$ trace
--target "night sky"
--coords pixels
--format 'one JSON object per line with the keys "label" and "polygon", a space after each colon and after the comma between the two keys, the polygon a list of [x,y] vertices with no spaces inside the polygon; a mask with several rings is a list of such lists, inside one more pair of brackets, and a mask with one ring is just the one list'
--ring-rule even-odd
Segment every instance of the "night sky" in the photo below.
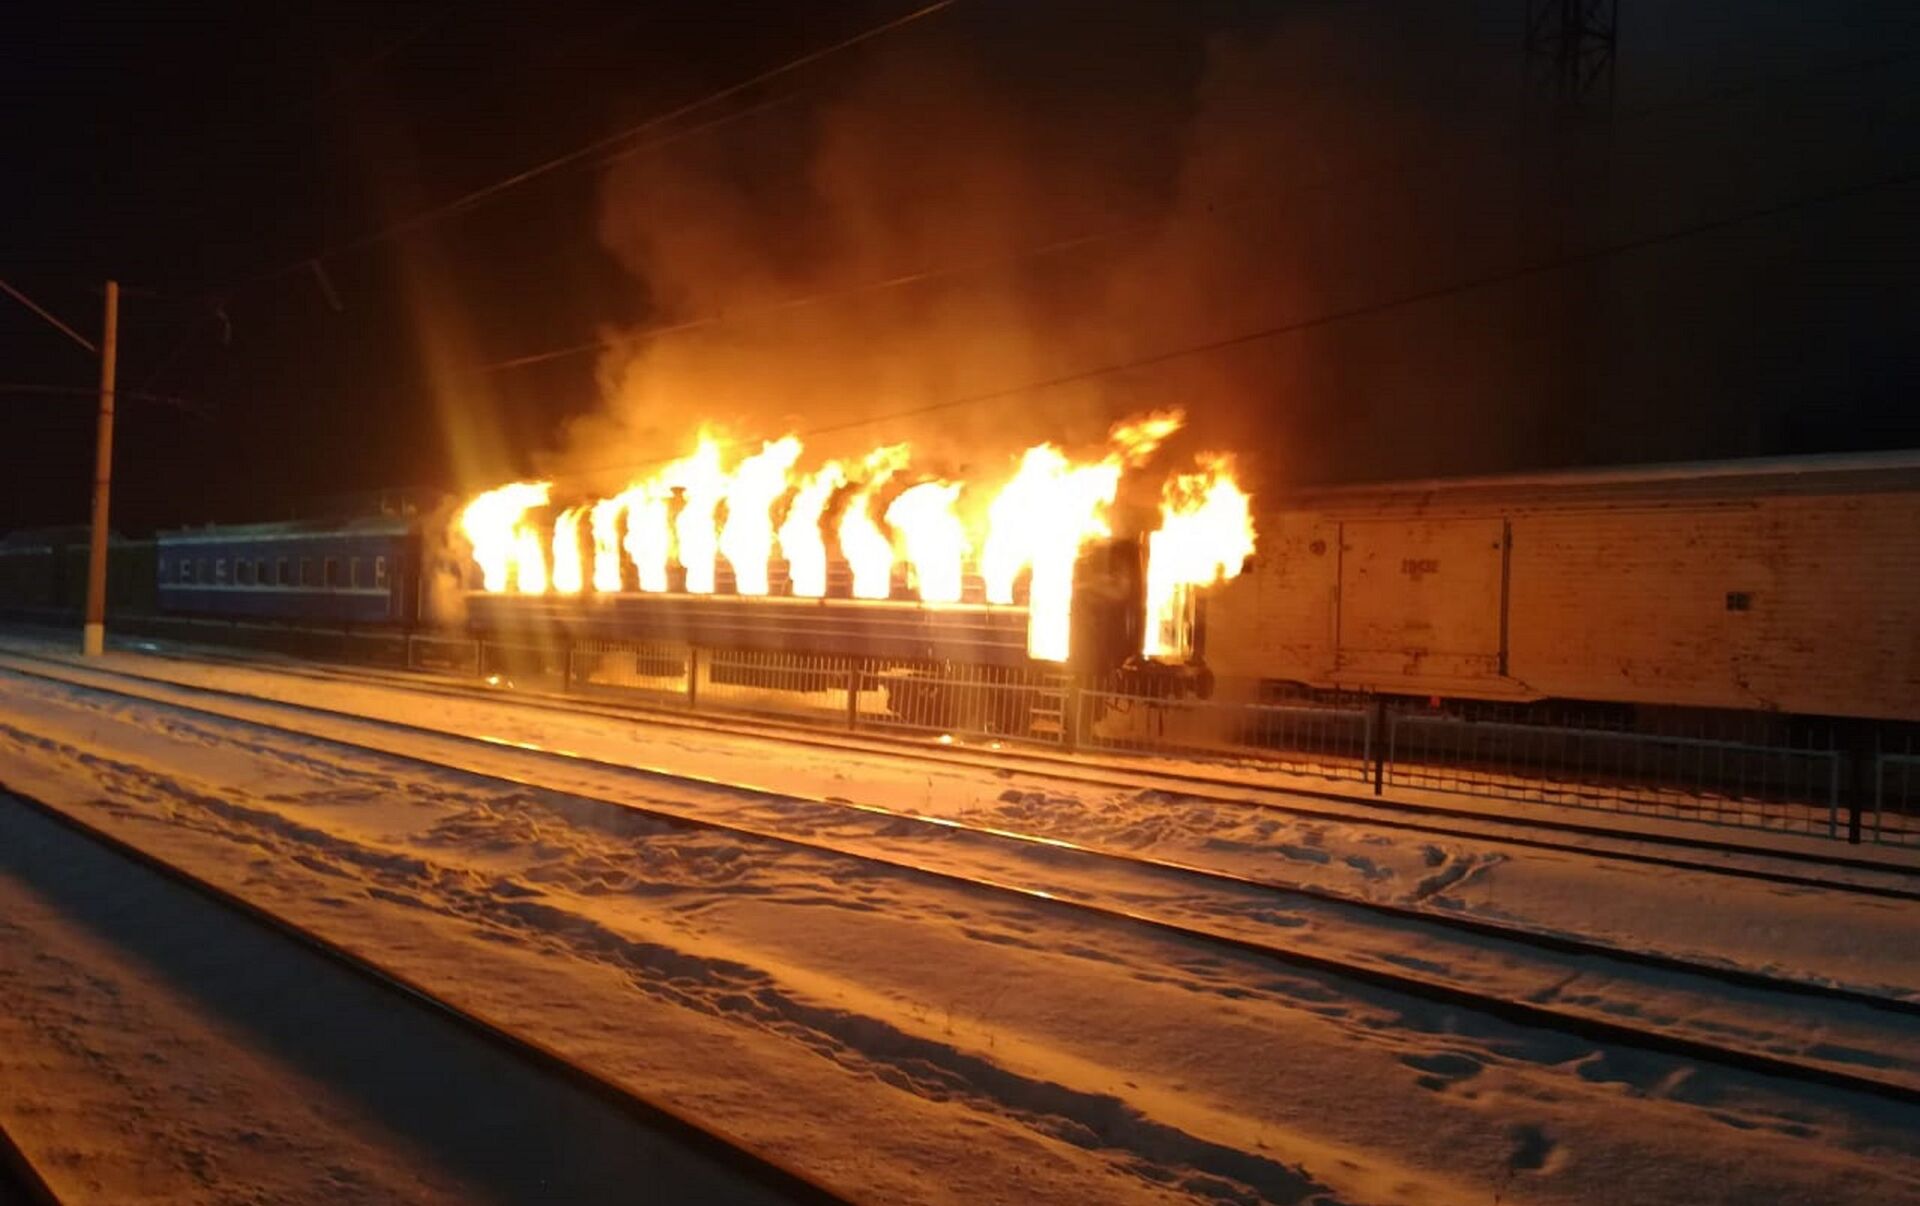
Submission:
{"label": "night sky", "polygon": [[[468,488],[511,473],[646,457],[709,416],[748,436],[853,427],[847,439],[920,438],[928,425],[883,416],[989,394],[978,406],[939,410],[938,437],[982,441],[987,431],[1070,439],[1140,404],[1183,403],[1201,434],[1242,449],[1265,485],[1609,463],[1920,446],[1920,16],[1901,2],[1651,4],[1625,0],[1612,117],[1556,121],[1521,88],[1520,0],[1373,4],[961,3],[660,129],[674,140],[611,160],[600,152],[393,237],[367,236],[913,9],[913,3],[563,3],[30,6],[7,15],[0,275],[93,336],[104,277],[123,280],[121,388],[181,400],[121,405],[115,527],[280,517],[319,495],[384,487]],[[11,386],[92,387],[92,359],[10,300],[0,297],[1,529],[84,520],[93,436],[92,400]],[[803,306],[804,317],[765,319],[767,307],[931,272],[932,281]],[[593,350],[647,325],[698,320],[698,331]],[[1293,325],[1301,329],[1162,361],[1162,354]],[[1117,372],[1031,390],[1016,388],[1112,365]],[[499,362],[581,346],[586,350],[508,369]]]}

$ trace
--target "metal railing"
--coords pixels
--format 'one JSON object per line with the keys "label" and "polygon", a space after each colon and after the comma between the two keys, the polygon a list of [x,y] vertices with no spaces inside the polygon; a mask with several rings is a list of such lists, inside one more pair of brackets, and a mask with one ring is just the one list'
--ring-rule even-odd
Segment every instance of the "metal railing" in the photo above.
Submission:
{"label": "metal railing", "polygon": [[1138,678],[1077,682],[1063,672],[773,651],[712,649],[671,641],[581,640],[568,645],[381,629],[345,630],[153,617],[119,627],[157,636],[468,677],[544,690],[613,696],[660,706],[886,733],[1001,739],[1049,747],[1215,761],[1263,772],[1399,787],[1920,847],[1920,738],[1903,730],[1898,748],[1847,745],[1808,723],[1762,714],[1696,722],[1692,733],[1639,727],[1658,722],[1627,708],[1551,713],[1506,705],[1460,705],[1441,711],[1369,696],[1343,702],[1228,702],[1175,697]]}
{"label": "metal railing", "polygon": [[1920,749],[1910,737],[1901,750],[1880,750],[1875,758],[1872,814],[1867,822],[1870,840],[1887,844],[1920,845]]}
{"label": "metal railing", "polygon": [[1842,754],[1836,749],[1562,725],[1532,724],[1389,712],[1384,779],[1395,785],[1627,813],[1843,837],[1846,823],[1841,813]]}
{"label": "metal railing", "polygon": [[1077,690],[1080,746],[1136,754],[1160,754],[1250,761],[1287,772],[1340,780],[1366,781],[1372,773],[1376,738],[1373,714],[1368,710],[1267,704],[1236,704],[1187,699],[1158,698],[1110,689]]}

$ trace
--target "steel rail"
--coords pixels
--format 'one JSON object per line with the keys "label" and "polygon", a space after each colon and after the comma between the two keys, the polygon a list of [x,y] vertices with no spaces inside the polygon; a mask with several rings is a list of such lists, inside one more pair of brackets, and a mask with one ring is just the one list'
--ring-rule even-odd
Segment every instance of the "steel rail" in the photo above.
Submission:
{"label": "steel rail", "polygon": [[795,1202],[847,1205],[852,1200],[731,1134],[645,1096],[574,1061],[546,1043],[476,1011],[449,1002],[415,979],[386,967],[347,946],[250,901],[236,893],[160,857],[64,809],[0,780],[0,794],[126,859],[293,942],[383,990],[470,1033],[543,1072],[583,1090],[642,1125],[710,1158],[760,1185]]}
{"label": "steel rail", "polygon": [[[1703,962],[1661,952],[1641,950],[1456,913],[1385,901],[1313,885],[1285,882],[1160,856],[894,808],[840,797],[812,794],[598,757],[594,755],[462,733],[225,689],[180,683],[170,679],[59,661],[61,665],[86,673],[112,675],[157,686],[301,712],[525,755],[608,772],[838,810],[847,810],[953,833],[1058,850],[1231,886],[1295,896],[1413,923],[1455,930],[1573,955],[1592,957],[1717,980],[1734,986],[1838,1001],[1920,1017],[1920,998],[1900,998],[1841,986]],[[280,730],[326,741],[338,739],[297,729]],[[264,723],[215,712],[232,722]]]}
{"label": "steel rail", "polygon": [[[935,882],[1009,895],[1035,906],[1096,916],[1483,1014],[1511,1023],[1713,1064],[1742,1071],[1865,1094],[1920,1107],[1920,1086],[1617,1021],[1609,1018],[1496,995],[1396,969],[1369,965],[1172,920],[1133,908],[1061,896],[1053,891],[955,871],[916,860],[594,794],[496,770],[482,770],[426,756],[143,694],[0,664],[5,672],[301,738],[432,769],[456,773],[646,816],[673,828],[726,833],[814,853],[869,862]],[[180,691],[318,715],[418,737],[423,736],[500,751],[571,760],[573,755],[482,737],[453,733],[330,709],[88,667],[82,672],[141,681]],[[1021,836],[869,806],[805,797],[695,776],[608,764],[640,777],[811,804],[821,802],[925,825],[928,829],[1014,838]],[[1829,986],[1777,980],[1743,971],[1771,991],[1793,992],[1796,983],[1818,996]],[[1026,838],[1054,849],[1101,858],[1101,852],[1048,838]],[[1874,1006],[1910,1014],[1914,1003],[1865,994]],[[1615,949],[1596,945],[1578,954],[1623,962]],[[1529,930],[1500,936],[1516,944],[1543,946]],[[1727,969],[1688,965],[1685,971],[1704,976]],[[1422,913],[1415,920],[1446,929],[1442,919]],[[1286,892],[1293,889],[1253,882],[1270,890]]]}
{"label": "steel rail", "polygon": [[[1022,775],[1093,787],[1133,790],[1166,790],[1190,799],[1253,808],[1313,820],[1340,822],[1609,859],[1613,861],[1691,870],[1774,883],[1920,902],[1920,889],[1858,883],[1757,867],[1731,865],[1533,836],[1541,830],[1612,842],[1639,843],[1920,879],[1920,868],[1854,857],[1784,849],[1677,834],[1624,830],[1551,818],[1512,818],[1438,804],[1383,798],[1362,802],[1350,795],[1307,784],[1270,785],[1177,769],[1138,769],[1075,760],[1038,750],[1008,748],[977,756],[901,735],[864,732],[849,741],[802,722],[768,719],[752,725],[642,702],[578,703],[543,692],[516,692],[509,698],[497,691],[438,681],[415,681],[418,672],[361,673],[203,653],[185,654],[140,649],[139,655],[191,665],[211,663],[322,681],[382,685],[423,694],[490,703],[508,702],[557,714],[660,722],[665,726],[971,769],[1008,769],[995,763],[1019,762]],[[1291,804],[1268,798],[1249,798],[1247,792],[1276,793],[1406,815],[1384,816]],[[1430,823],[1408,818],[1423,816],[1472,822],[1488,829]],[[73,666],[68,659],[0,649],[0,653]]]}

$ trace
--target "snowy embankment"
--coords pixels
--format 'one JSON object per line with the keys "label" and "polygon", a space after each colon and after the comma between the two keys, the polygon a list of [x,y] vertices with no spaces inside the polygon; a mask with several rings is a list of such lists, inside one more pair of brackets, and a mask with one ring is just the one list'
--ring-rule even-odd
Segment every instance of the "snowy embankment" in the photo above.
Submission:
{"label": "snowy embankment", "polygon": [[[925,763],[898,752],[821,749],[779,740],[520,707],[512,701],[449,699],[376,684],[331,682],[247,668],[117,654],[116,663],[148,675],[219,688],[639,766],[967,821],[1199,865],[1249,877],[1468,916],[1713,964],[1920,1000],[1920,961],[1911,957],[1917,924],[1911,902],[1829,892],[1502,842],[1498,837],[1443,836],[1289,814],[1249,803],[1189,798],[1159,787],[1134,790],[1078,787],[1028,771]],[[1778,861],[1756,854],[1722,859],[1734,866],[1779,866]],[[1836,870],[1834,879],[1915,883]]]}
{"label": "snowy embankment", "polygon": [[739,1175],[683,1151],[581,1090],[564,1084],[321,957],[0,794],[0,1119],[64,1203],[439,1202],[609,1199],[640,1182],[672,1188],[679,1197],[762,1202],[782,1200]]}
{"label": "snowy embankment", "polygon": [[[10,779],[409,972],[742,1134],[860,1196],[886,1201],[1429,1200],[1584,1201],[1904,1200],[1920,1189],[1913,1111],[1584,1043],[1139,930],[928,883],[860,861],[664,827],[631,813],[169,711],[8,678],[0,702],[0,751]],[[867,792],[889,789],[862,768],[847,768]]]}
{"label": "snowy embankment", "polygon": [[243,721],[233,731],[242,740],[251,735],[244,722],[258,720],[508,779],[515,785],[562,788],[591,796],[575,806],[589,816],[610,802],[789,840],[797,837],[816,848],[982,880],[1172,924],[1187,930],[1331,961],[1343,968],[1462,991],[1497,1002],[1522,1002],[1549,1011],[1560,1026],[1590,1020],[1622,1024],[1663,1037],[1821,1066],[1842,1074],[1866,1073],[1876,1082],[1920,1089],[1920,1019],[1849,1001],[1808,1000],[1614,960],[1579,956],[1453,928],[1451,914],[1429,911],[1389,919],[1352,905],[1106,859],[1095,854],[920,822],[828,802],[783,798],[694,781],[665,781],[564,757],[557,759],[513,746],[444,737],[439,729],[407,730],[228,697],[215,698],[67,666],[59,672],[82,683],[97,682],[216,712]]}

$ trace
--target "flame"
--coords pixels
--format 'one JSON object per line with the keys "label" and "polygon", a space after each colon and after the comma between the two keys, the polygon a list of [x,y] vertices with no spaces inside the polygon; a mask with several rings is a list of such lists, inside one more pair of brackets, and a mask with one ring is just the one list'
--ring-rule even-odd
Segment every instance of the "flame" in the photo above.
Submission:
{"label": "flame", "polygon": [[1135,466],[1145,463],[1162,444],[1185,425],[1185,412],[1177,408],[1172,410],[1151,412],[1144,416],[1115,424],[1110,431],[1108,440],[1127,466]]}
{"label": "flame", "polygon": [[656,593],[666,591],[669,586],[668,568],[674,551],[673,531],[670,522],[668,488],[656,481],[631,488],[613,500],[628,517],[624,547],[636,570],[641,591]]}
{"label": "flame", "polygon": [[822,598],[826,594],[827,566],[826,549],[820,521],[832,496],[847,483],[839,461],[828,463],[806,480],[794,496],[778,535],[780,551],[787,562],[792,595],[803,597]]}
{"label": "flame", "polygon": [[542,593],[546,588],[546,568],[537,530],[527,520],[528,511],[548,504],[550,482],[519,482],[502,486],[476,496],[462,511],[458,525],[471,546],[487,592],[505,592],[511,582],[523,593]]}
{"label": "flame", "polygon": [[765,443],[761,452],[742,461],[733,472],[726,494],[727,518],[717,545],[734,571],[736,593],[744,595],[765,595],[769,593],[769,563],[774,542],[774,529],[771,516],[773,504],[788,490],[791,470],[801,451],[801,442],[791,435],[779,441]]}
{"label": "flame", "polygon": [[561,593],[576,594],[581,592],[584,586],[581,539],[582,535],[581,522],[588,510],[583,505],[564,509],[555,522],[552,545],[552,588]]}
{"label": "flame", "polygon": [[[616,593],[633,581],[645,593],[669,590],[671,565],[680,564],[689,594],[713,593],[719,557],[726,557],[739,595],[770,594],[775,547],[787,563],[788,591],[797,598],[824,598],[828,588],[828,528],[831,515],[840,554],[849,565],[855,598],[891,598],[895,559],[907,564],[911,590],[926,604],[963,602],[968,566],[979,571],[989,605],[1012,605],[1020,579],[1026,580],[1029,655],[1063,662],[1069,657],[1076,566],[1087,543],[1111,536],[1110,514],[1123,475],[1141,468],[1185,422],[1182,411],[1167,409],[1113,425],[1099,459],[1079,460],[1050,443],[1030,448],[983,507],[969,506],[963,520],[960,503],[977,485],[932,479],[898,492],[880,512],[889,484],[910,462],[906,444],[875,448],[854,470],[835,460],[806,475],[795,472],[803,446],[795,436],[768,442],[728,471],[717,439],[703,434],[693,452],[611,498],[572,500],[549,525],[550,482],[516,482],[475,496],[458,517],[487,592]],[[1250,500],[1235,478],[1230,457],[1210,453],[1163,484],[1160,526],[1147,540],[1144,654],[1171,659],[1193,653],[1193,595],[1208,585],[1237,575],[1254,546]]]}
{"label": "flame", "polygon": [[1148,657],[1184,657],[1192,653],[1191,609],[1188,605],[1193,590],[1236,577],[1254,550],[1255,537],[1249,498],[1233,476],[1232,457],[1219,454],[1203,454],[1198,472],[1177,475],[1164,484],[1160,529],[1150,534],[1146,587],[1146,620],[1143,651]]}
{"label": "flame", "polygon": [[989,508],[989,536],[980,560],[989,602],[1012,603],[1015,579],[1023,569],[1030,571],[1028,653],[1036,658],[1063,662],[1068,656],[1073,575],[1080,548],[1089,540],[1111,534],[1104,513],[1116,494],[1122,466],[1115,456],[1093,464],[1075,465],[1053,445],[1041,444],[1027,451],[1014,478],[1000,491]]}
{"label": "flame", "polygon": [[685,573],[685,591],[694,594],[711,594],[714,589],[719,543],[715,513],[728,492],[729,477],[721,467],[719,446],[711,437],[703,435],[695,453],[670,467],[661,477],[666,486],[682,491],[682,507],[673,525],[678,544],[678,561]]}
{"label": "flame", "polygon": [[854,598],[885,599],[891,595],[892,543],[871,515],[872,497],[907,461],[909,445],[899,444],[875,450],[866,457],[866,478],[841,515],[838,532],[841,550],[852,572]]}
{"label": "flame", "polygon": [[594,548],[592,583],[593,591],[603,593],[618,592],[622,586],[620,558],[620,519],[627,506],[620,497],[598,501],[591,507],[590,526]]}
{"label": "flame", "polygon": [[954,505],[962,488],[958,483],[928,482],[909,488],[894,499],[885,513],[886,522],[900,537],[913,572],[920,598],[926,602],[951,603],[963,599],[964,563],[970,543]]}

